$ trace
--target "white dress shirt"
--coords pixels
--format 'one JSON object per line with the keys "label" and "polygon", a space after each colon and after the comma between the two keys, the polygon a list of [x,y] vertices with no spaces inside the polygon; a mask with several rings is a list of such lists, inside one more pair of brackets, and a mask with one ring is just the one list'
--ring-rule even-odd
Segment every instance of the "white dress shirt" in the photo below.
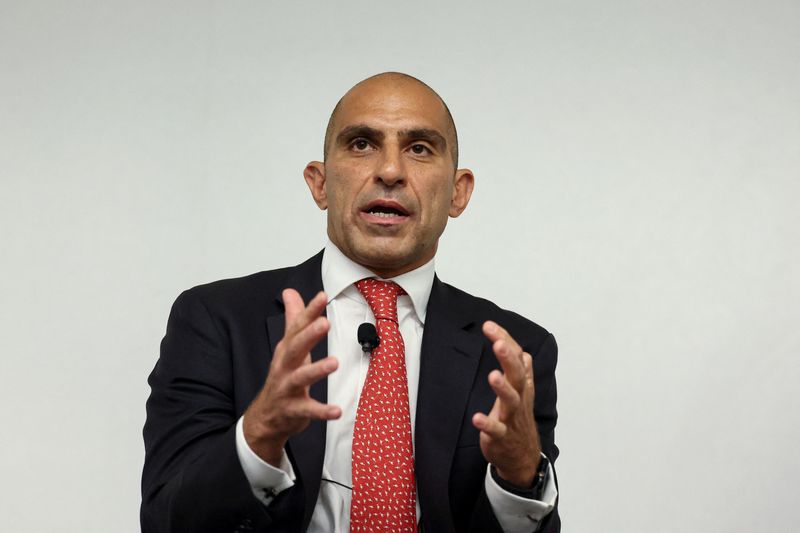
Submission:
{"label": "white dress shirt", "polygon": [[[351,495],[351,463],[353,431],[358,403],[369,365],[369,355],[362,351],[356,336],[358,326],[365,322],[375,323],[374,314],[353,283],[376,275],[348,258],[329,240],[325,247],[321,270],[323,287],[328,299],[326,313],[331,326],[327,337],[328,353],[339,360],[339,368],[328,377],[328,403],[342,408],[342,417],[327,422],[325,452],[319,497],[308,529],[310,533],[348,532]],[[421,344],[427,306],[434,278],[434,260],[418,268],[391,279],[403,288],[407,294],[399,296],[397,304],[399,328],[404,340],[409,392],[409,405],[413,438],[419,376]],[[506,532],[530,532],[554,507],[557,493],[551,471],[541,501],[520,497],[503,490],[492,478],[487,467],[485,486],[488,499],[500,524]],[[285,452],[279,469],[260,459],[245,442],[241,417],[236,427],[236,442],[238,457],[256,498],[268,506],[276,494],[294,485],[295,475]],[[420,515],[419,500],[417,502],[417,519]]]}

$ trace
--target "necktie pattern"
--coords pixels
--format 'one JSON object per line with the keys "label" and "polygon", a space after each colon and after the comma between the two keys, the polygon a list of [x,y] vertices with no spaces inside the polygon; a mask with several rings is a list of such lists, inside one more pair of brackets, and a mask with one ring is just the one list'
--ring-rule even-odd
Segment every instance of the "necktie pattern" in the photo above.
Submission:
{"label": "necktie pattern", "polygon": [[352,447],[352,476],[353,488],[350,518],[350,533],[416,532],[416,502],[414,468],[404,344],[399,330],[397,312],[397,296],[406,293],[395,283],[365,278],[355,284],[368,303],[376,318],[376,327],[380,341],[378,346],[372,353],[366,380],[358,403]]}

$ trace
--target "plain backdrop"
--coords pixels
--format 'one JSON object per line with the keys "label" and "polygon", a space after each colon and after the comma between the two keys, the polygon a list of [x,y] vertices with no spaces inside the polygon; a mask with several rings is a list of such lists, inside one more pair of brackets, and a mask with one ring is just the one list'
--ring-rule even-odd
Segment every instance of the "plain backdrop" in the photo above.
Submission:
{"label": "plain backdrop", "polygon": [[461,137],[461,162],[476,172],[476,191],[467,212],[448,226],[436,261],[442,279],[526,315],[555,333],[560,346],[558,446],[564,532],[797,532],[800,469],[800,325],[800,5],[796,0],[435,2],[101,1],[1,1],[0,6],[0,444],[0,531],[137,532],[146,379],[156,360],[170,305],[181,291],[193,285],[301,262],[324,245],[324,214],[315,208],[300,174],[307,161],[321,158],[325,122],[336,100],[355,82],[377,72],[396,69],[420,77],[439,91],[453,111]]}

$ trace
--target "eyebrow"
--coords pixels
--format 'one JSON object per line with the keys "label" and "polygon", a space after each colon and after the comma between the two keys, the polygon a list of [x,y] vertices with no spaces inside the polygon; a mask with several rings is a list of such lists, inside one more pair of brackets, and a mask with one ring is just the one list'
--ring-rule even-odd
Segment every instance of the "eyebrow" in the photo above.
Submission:
{"label": "eyebrow", "polygon": [[415,129],[398,131],[399,136],[408,139],[422,140],[427,141],[443,150],[447,147],[447,142],[444,136],[437,131],[437,130],[425,128],[417,128]]}
{"label": "eyebrow", "polygon": [[[361,137],[378,141],[382,141],[386,135],[381,131],[364,124],[357,124],[343,128],[336,137],[336,144],[345,144],[356,138]],[[447,142],[445,137],[435,129],[425,128],[413,128],[415,129],[403,130],[398,131],[398,137],[406,139],[423,140],[429,142],[443,150],[447,147]]]}
{"label": "eyebrow", "polygon": [[384,136],[383,132],[369,126],[362,124],[358,124],[345,127],[339,133],[336,138],[337,144],[345,144],[351,140],[358,137],[363,137],[376,140],[383,140]]}

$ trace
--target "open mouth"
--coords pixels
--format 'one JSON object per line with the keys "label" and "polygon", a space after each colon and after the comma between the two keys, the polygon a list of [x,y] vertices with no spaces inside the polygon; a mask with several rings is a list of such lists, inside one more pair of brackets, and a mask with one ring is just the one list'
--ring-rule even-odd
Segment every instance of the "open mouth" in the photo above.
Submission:
{"label": "open mouth", "polygon": [[389,222],[390,221],[399,221],[408,217],[410,213],[400,203],[390,200],[376,200],[366,205],[362,212],[371,217]]}
{"label": "open mouth", "polygon": [[405,214],[398,210],[392,208],[382,207],[375,207],[367,211],[367,212],[373,215],[384,218],[389,218],[399,216],[405,216]]}

